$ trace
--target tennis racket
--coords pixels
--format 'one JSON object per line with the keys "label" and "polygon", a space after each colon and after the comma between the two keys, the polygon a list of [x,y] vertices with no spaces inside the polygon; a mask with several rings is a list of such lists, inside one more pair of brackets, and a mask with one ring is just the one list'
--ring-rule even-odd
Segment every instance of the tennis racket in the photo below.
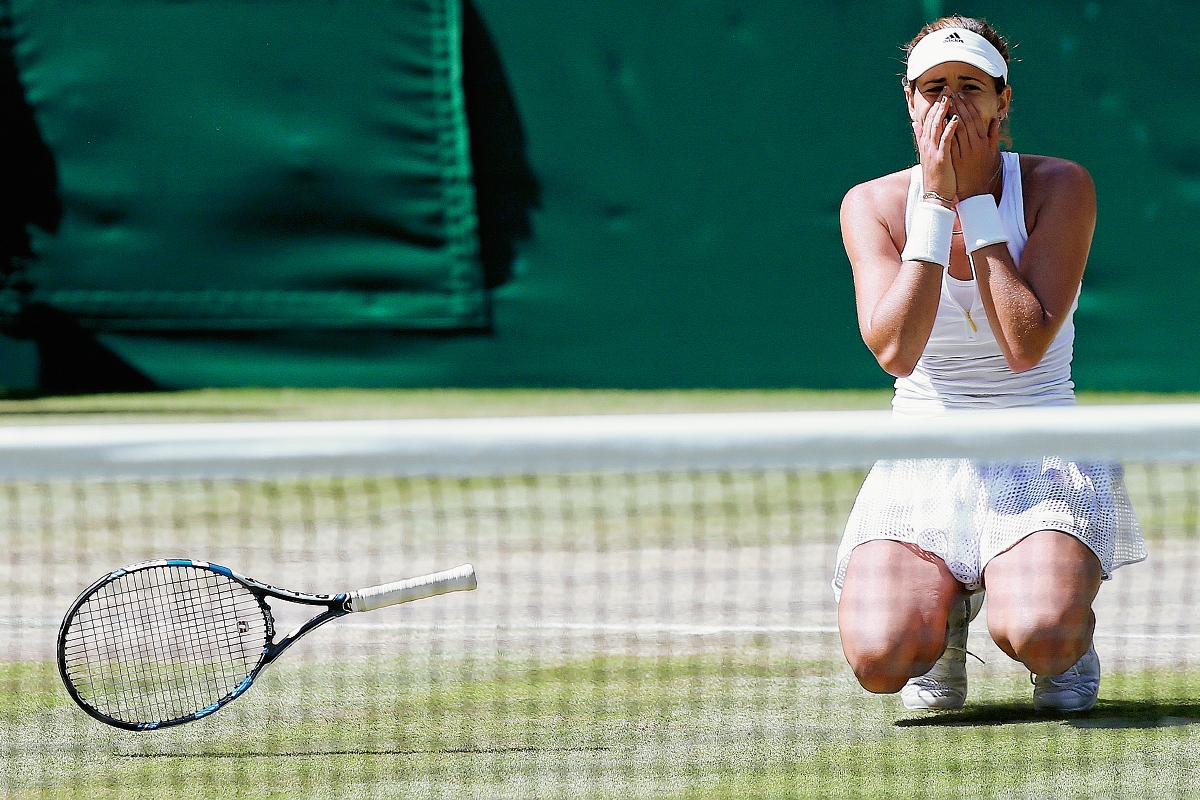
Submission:
{"label": "tennis racket", "polygon": [[[57,651],[59,671],[71,696],[87,713],[107,724],[134,731],[150,730],[189,722],[212,714],[244,693],[264,667],[305,634],[334,618],[456,591],[475,590],[478,581],[470,563],[448,570],[331,596],[308,594],[275,588],[218,565],[185,559],[164,559],[140,563],[115,570],[89,586],[71,606],[60,628]],[[269,598],[326,608],[277,641]]]}

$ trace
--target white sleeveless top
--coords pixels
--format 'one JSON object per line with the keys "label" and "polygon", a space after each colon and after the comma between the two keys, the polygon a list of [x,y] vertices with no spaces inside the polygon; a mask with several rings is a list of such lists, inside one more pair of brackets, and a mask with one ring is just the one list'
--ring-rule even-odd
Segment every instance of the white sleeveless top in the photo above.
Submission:
{"label": "white sleeveless top", "polygon": [[[961,281],[944,272],[935,322],[928,342],[911,376],[896,379],[893,410],[901,415],[934,413],[945,410],[1076,404],[1071,373],[1074,333],[1073,316],[1078,304],[1078,293],[1059,332],[1038,366],[1020,374],[1010,370],[988,321],[975,280]],[[1018,265],[1028,237],[1025,223],[1020,162],[1017,153],[1003,152],[1003,187],[999,211],[1008,239],[1007,248]],[[921,167],[912,167],[906,211],[906,232],[911,224],[911,211],[923,192]]]}

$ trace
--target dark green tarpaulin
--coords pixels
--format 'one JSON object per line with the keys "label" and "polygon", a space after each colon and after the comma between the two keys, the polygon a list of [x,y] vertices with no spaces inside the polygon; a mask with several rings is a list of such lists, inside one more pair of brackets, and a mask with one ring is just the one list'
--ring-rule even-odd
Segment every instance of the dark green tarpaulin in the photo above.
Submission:
{"label": "dark green tarpaulin", "polygon": [[18,73],[44,138],[56,157],[64,215],[55,234],[34,227],[32,260],[27,277],[33,291],[7,305],[44,303],[97,330],[184,330],[482,328],[490,324],[478,253],[461,77],[459,0],[9,0]]}
{"label": "dark green tarpaulin", "polygon": [[[1016,150],[1072,158],[1091,170],[1099,195],[1099,220],[1078,314],[1075,374],[1081,387],[1098,389],[1200,390],[1195,354],[1200,344],[1200,17],[1194,0],[903,0],[475,0],[493,36],[524,123],[529,158],[542,186],[542,208],[513,278],[491,294],[493,325],[488,335],[452,337],[391,331],[168,335],[133,331],[101,333],[101,340],[164,386],[253,385],[689,387],[884,386],[889,382],[857,335],[850,272],[838,231],[838,203],[850,185],[912,164],[913,150],[899,82],[903,44],[929,19],[946,10],[987,17],[1015,42],[1013,130]],[[298,2],[225,4],[230,13],[196,32],[243,43],[199,42],[198,49],[221,48],[224,58],[260,58],[264,76],[278,69],[257,43],[286,41],[294,25],[320,58],[322,36],[305,21],[348,8]],[[125,35],[124,13],[180,15],[209,1],[138,0],[142,5],[103,2],[111,21],[96,26],[145,52],[124,57],[158,69],[176,58],[197,69],[190,40]],[[85,143],[48,124],[44,133],[60,148],[65,185],[113,183],[114,194],[148,180],[213,182],[201,169],[154,154],[144,179],[129,160],[120,176],[78,175]],[[164,226],[176,240],[193,234],[208,265],[216,252],[281,253],[281,239],[256,233],[261,248],[240,244],[209,219],[203,235]],[[90,61],[29,80],[42,115],[47,91],[63,81],[94,80]],[[217,116],[209,90],[196,91],[186,104],[159,94],[165,126],[194,105],[216,129]],[[274,202],[288,215],[297,195],[276,177],[271,198],[244,186],[269,228]],[[78,129],[111,136],[130,114],[91,110]],[[264,19],[244,30],[247,8],[275,8],[279,36],[264,37]],[[278,138],[252,126],[241,133],[277,142],[259,152],[284,175]],[[350,159],[346,174],[381,183],[374,161],[359,169]],[[354,37],[376,42],[381,35],[374,22],[355,24]],[[181,281],[169,264],[158,262],[142,276]],[[144,121],[158,151],[175,139]],[[60,0],[20,0],[22,8],[61,7]],[[341,68],[369,79],[365,64],[348,60]]]}

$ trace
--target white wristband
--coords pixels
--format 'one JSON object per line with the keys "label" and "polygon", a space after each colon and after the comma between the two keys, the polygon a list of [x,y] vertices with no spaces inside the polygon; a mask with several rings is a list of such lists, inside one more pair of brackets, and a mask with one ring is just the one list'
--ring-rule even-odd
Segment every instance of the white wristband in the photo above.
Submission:
{"label": "white wristband", "polygon": [[955,216],[955,212],[936,203],[918,202],[913,209],[906,241],[901,257],[903,261],[918,261],[931,263],[948,267]]}
{"label": "white wristband", "polygon": [[990,194],[982,194],[960,200],[957,205],[957,211],[967,252],[971,253],[987,246],[1002,243],[1007,243],[1008,239],[994,197]]}

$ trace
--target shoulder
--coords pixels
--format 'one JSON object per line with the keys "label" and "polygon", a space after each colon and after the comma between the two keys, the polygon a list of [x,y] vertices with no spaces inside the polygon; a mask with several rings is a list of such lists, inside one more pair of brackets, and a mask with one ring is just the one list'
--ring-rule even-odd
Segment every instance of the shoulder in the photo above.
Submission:
{"label": "shoulder", "polygon": [[905,233],[905,210],[909,185],[909,170],[903,170],[855,186],[846,193],[840,208],[840,225],[843,241],[852,264],[856,269],[863,255],[886,253],[891,248],[898,252],[903,249]]}
{"label": "shoulder", "polygon": [[856,185],[847,192],[842,201],[843,210],[850,208],[856,209],[873,208],[879,210],[886,209],[899,203],[902,209],[907,199],[907,194],[909,187],[909,168]]}
{"label": "shoulder", "polygon": [[1056,230],[1062,225],[1077,225],[1088,230],[1095,224],[1097,202],[1094,182],[1086,169],[1073,161],[1053,157],[1021,154],[1020,158],[1027,229],[1032,233],[1039,221],[1053,221],[1052,229]]}
{"label": "shoulder", "polygon": [[883,226],[895,239],[903,236],[905,211],[909,186],[909,170],[905,169],[856,185],[847,192],[842,201],[840,212],[841,225],[844,236],[865,223],[873,221]]}
{"label": "shoulder", "polygon": [[1027,197],[1043,200],[1062,197],[1084,200],[1090,197],[1094,204],[1095,192],[1094,182],[1086,169],[1073,161],[1054,157],[1022,154],[1020,158],[1023,188]]}

